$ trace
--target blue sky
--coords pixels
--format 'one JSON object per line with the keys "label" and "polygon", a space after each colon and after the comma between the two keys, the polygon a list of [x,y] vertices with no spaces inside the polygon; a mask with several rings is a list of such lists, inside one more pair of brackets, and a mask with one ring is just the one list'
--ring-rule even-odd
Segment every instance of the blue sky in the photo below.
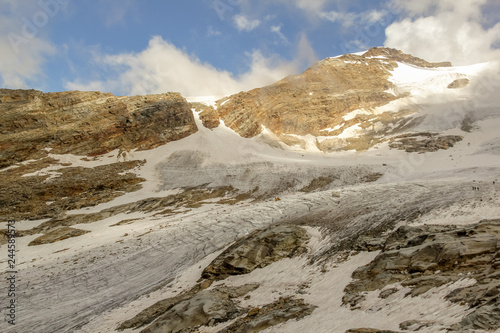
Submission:
{"label": "blue sky", "polygon": [[368,49],[373,46],[390,46],[432,61],[452,60],[456,65],[500,59],[500,6],[496,0],[356,0],[147,0],[0,0],[0,86],[10,88],[33,88],[45,91],[82,90],[108,91],[118,95],[128,95],[179,91],[186,96],[201,95],[224,95],[272,83],[287,75],[299,73],[318,60],[331,56]]}

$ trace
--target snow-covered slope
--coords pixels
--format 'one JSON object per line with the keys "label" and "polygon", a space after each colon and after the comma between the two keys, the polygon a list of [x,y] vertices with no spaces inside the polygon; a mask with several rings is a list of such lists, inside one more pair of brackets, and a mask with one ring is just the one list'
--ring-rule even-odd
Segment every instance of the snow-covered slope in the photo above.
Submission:
{"label": "snow-covered slope", "polygon": [[[399,61],[390,73],[391,88],[387,92],[401,97],[381,106],[353,110],[340,117],[345,126],[321,125],[330,135],[294,134],[306,144],[284,143],[282,135],[263,125],[263,131],[250,138],[244,138],[222,119],[218,127],[210,129],[203,126],[201,104],[215,108],[231,106],[229,98],[192,98],[194,118],[199,131],[185,138],[148,150],[115,151],[93,158],[49,153],[49,157],[60,162],[26,172],[24,176],[49,175],[48,184],[70,168],[94,169],[128,161],[145,161],[129,171],[142,180],[142,187],[92,206],[84,206],[44,220],[17,221],[18,230],[34,232],[18,236],[18,322],[15,327],[0,322],[1,332],[116,332],[118,327],[159,301],[192,292],[186,304],[207,310],[207,324],[192,326],[194,332],[244,332],[243,320],[264,320],[267,315],[277,320],[276,325],[261,325],[262,332],[344,332],[349,329],[368,328],[402,331],[400,324],[408,321],[407,332],[422,324],[421,332],[444,332],[475,310],[466,302],[453,302],[446,298],[452,290],[473,286],[479,277],[472,272],[455,281],[435,286],[416,296],[410,296],[413,287],[398,281],[378,289],[363,291],[364,299],[352,307],[343,303],[353,272],[375,260],[384,250],[381,245],[390,234],[402,226],[452,225],[467,226],[483,220],[500,219],[500,124],[499,93],[498,68],[494,63],[462,67],[425,68]],[[218,288],[257,284],[259,288],[230,299],[239,310],[228,317],[210,314],[211,305],[199,306],[202,291],[194,292],[205,268],[235,242],[252,233],[279,224],[301,226],[309,236],[304,251],[265,265],[250,272],[207,283],[203,292],[216,292]],[[320,150],[316,142],[332,140],[335,135],[343,139],[363,135],[355,131],[357,118],[400,112],[411,109],[407,116],[416,122],[395,134],[383,133],[383,139],[367,148],[336,151]],[[461,140],[437,150],[422,149],[420,153],[395,148],[390,138],[412,133],[409,138],[417,142],[428,140],[427,132],[433,132],[431,138],[461,136]],[[283,314],[265,308],[281,299],[293,304],[292,299],[300,299],[314,310],[307,315],[293,315],[281,321]],[[43,234],[64,226],[90,232],[81,235],[38,245],[31,244]],[[144,322],[144,326],[123,330],[127,332],[155,332],[146,328],[151,322]],[[440,269],[421,273],[438,280],[443,274]],[[20,163],[15,168],[0,170],[0,175],[23,167]],[[380,291],[397,290],[382,299]],[[175,310],[163,308],[156,317]],[[184,313],[197,312],[188,306]],[[283,305],[284,311],[296,311]],[[0,230],[7,227],[2,220]],[[422,145],[432,146],[432,140]],[[0,250],[7,253],[6,244]]]}

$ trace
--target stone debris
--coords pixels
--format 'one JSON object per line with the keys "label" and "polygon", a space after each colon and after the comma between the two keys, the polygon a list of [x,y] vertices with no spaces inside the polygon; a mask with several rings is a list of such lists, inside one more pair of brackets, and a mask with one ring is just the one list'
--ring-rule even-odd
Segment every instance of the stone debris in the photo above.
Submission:
{"label": "stone debris", "polygon": [[[144,310],[135,317],[121,324],[118,329],[138,328],[152,322],[154,322],[141,332],[147,333],[162,332],[181,332],[187,329],[203,325],[212,325],[238,317],[244,311],[237,307],[232,299],[241,297],[256,289],[259,285],[246,285],[241,287],[229,288],[224,286],[207,289],[215,280],[222,280],[231,275],[247,274],[258,268],[262,268],[284,258],[291,257],[302,254],[306,251],[303,245],[308,239],[306,231],[302,228],[295,226],[282,225],[255,232],[237,241],[216,258],[210,265],[203,270],[201,282],[191,289],[175,297],[163,300]],[[264,326],[268,327],[295,317],[306,316],[314,308],[301,301],[287,298],[263,308],[252,315],[247,316],[253,320],[239,320],[228,332],[257,332]],[[252,327],[256,330],[245,331],[243,327]]]}
{"label": "stone debris", "polygon": [[[449,301],[469,306],[473,311],[451,329],[460,330],[475,329],[494,330],[500,328],[500,255],[499,251],[500,237],[500,220],[485,220],[465,227],[443,226],[401,227],[388,237],[381,253],[368,265],[358,268],[353,274],[354,281],[345,288],[343,303],[348,304],[353,308],[364,300],[363,292],[379,290],[394,283],[399,283],[412,289],[407,296],[416,297],[436,288],[466,278],[477,280],[474,285],[453,290],[446,297]],[[390,291],[383,291],[379,297],[389,296]]]}
{"label": "stone debris", "polygon": [[470,80],[466,78],[461,78],[463,79],[458,79],[449,84],[448,87],[450,89],[457,89],[464,88],[468,86],[470,82]]}

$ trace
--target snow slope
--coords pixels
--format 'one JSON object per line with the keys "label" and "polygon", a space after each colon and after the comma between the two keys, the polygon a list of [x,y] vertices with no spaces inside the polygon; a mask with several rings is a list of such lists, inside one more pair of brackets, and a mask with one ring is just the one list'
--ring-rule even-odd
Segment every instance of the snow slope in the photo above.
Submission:
{"label": "snow slope", "polygon": [[[146,159],[147,163],[135,172],[147,180],[141,190],[126,194],[108,203],[71,212],[75,214],[90,213],[151,197],[161,197],[180,192],[182,188],[232,186],[241,193],[253,191],[270,195],[265,200],[254,202],[247,200],[232,206],[210,201],[200,207],[191,207],[178,214],[166,216],[140,212],[116,215],[97,222],[74,226],[91,232],[82,236],[32,248],[26,245],[38,235],[19,238],[19,324],[13,328],[0,323],[2,332],[114,332],[117,325],[159,300],[170,297],[195,284],[202,269],[228,245],[252,231],[280,222],[304,221],[312,238],[308,256],[283,260],[246,276],[230,278],[224,283],[238,285],[253,282],[261,282],[261,287],[239,305],[253,307],[269,303],[284,295],[296,295],[301,284],[308,283],[310,287],[301,297],[318,307],[310,317],[269,328],[265,332],[337,332],[356,327],[372,327],[397,330],[399,322],[413,318],[436,321],[445,326],[459,321],[465,310],[463,306],[448,303],[443,299],[448,285],[411,300],[398,293],[384,302],[370,294],[366,306],[354,311],[340,305],[343,291],[355,269],[373,259],[376,253],[360,253],[343,262],[328,261],[325,273],[320,266],[310,264],[309,257],[320,255],[350,235],[364,233],[379,224],[469,224],[488,218],[500,218],[500,131],[500,113],[496,94],[479,93],[478,86],[497,87],[485,74],[490,65],[423,70],[402,64],[393,72],[393,81],[399,89],[410,93],[406,100],[396,102],[418,104],[429,117],[418,129],[463,135],[464,140],[451,149],[422,154],[412,154],[392,149],[385,143],[363,152],[323,153],[313,149],[300,150],[280,146],[269,132],[251,139],[244,139],[224,125],[212,130],[203,127],[194,110],[199,131],[189,137],[149,151],[133,151],[124,157],[115,152],[89,162],[81,161],[79,157],[50,155],[64,162],[89,167],[124,160]],[[308,193],[298,191],[315,179],[328,176],[335,177],[335,181],[320,191]],[[443,86],[452,79],[470,78],[471,86],[451,91]],[[476,123],[471,133],[462,131],[457,121],[470,114]],[[361,182],[362,176],[380,173],[384,176],[374,183]],[[216,332],[227,323],[211,328],[201,328],[199,332]],[[129,219],[138,219],[134,223],[111,226]],[[197,102],[213,103],[214,99],[199,98]],[[416,218],[408,220],[416,210],[422,213]],[[465,285],[472,282],[465,279],[458,284]],[[30,228],[42,221],[29,222]],[[470,189],[479,183],[480,191]],[[28,222],[20,221],[21,228]],[[5,244],[0,251],[6,252]]]}

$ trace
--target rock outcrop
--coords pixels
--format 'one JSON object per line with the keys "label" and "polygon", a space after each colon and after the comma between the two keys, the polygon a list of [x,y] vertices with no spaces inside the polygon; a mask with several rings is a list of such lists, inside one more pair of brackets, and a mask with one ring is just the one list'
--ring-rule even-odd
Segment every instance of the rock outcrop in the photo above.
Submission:
{"label": "rock outcrop", "polygon": [[140,312],[134,317],[122,323],[116,330],[121,331],[127,329],[137,329],[151,323],[157,318],[165,313],[171,309],[176,305],[180,303],[188,300],[194,297],[198,293],[206,289],[210,286],[210,283],[199,283],[190,289],[179,294],[179,295],[156,302],[156,303]]}
{"label": "rock outcrop", "polygon": [[246,285],[232,288],[222,286],[207,290],[203,290],[204,286],[197,286],[188,292],[172,298],[164,300],[143,311],[134,318],[122,324],[118,329],[123,330],[129,328],[139,328],[151,322],[151,324],[141,331],[141,333],[168,333],[187,332],[201,326],[213,326],[219,323],[233,319],[243,313],[243,310],[236,306],[234,299],[243,296],[256,289],[259,285]]}
{"label": "rock outcrop", "polygon": [[468,86],[470,81],[466,78],[461,78],[463,79],[458,79],[449,84],[448,87],[450,89],[457,89],[464,88]]}
{"label": "rock outcrop", "polygon": [[[122,177],[130,177],[130,182],[137,182],[141,180],[128,174],[124,175],[115,175],[113,167],[131,164],[127,161],[113,165],[91,169],[85,171],[104,171],[96,174],[100,177],[96,180],[83,177],[87,174],[81,171],[80,178],[83,184],[78,183],[74,184],[80,190],[86,190],[82,193],[78,192],[79,200],[72,203],[76,206],[72,206],[65,199],[61,198],[55,193],[50,204],[45,204],[44,197],[32,196],[29,201],[22,202],[13,200],[1,211],[4,217],[29,218],[33,219],[53,217],[31,229],[26,229],[16,237],[23,237],[29,235],[44,234],[30,243],[31,246],[51,243],[71,237],[75,237],[85,234],[85,232],[76,232],[71,226],[96,222],[119,214],[137,212],[158,212],[154,215],[172,215],[177,213],[176,209],[183,207],[192,208],[199,207],[204,204],[206,200],[221,198],[220,202],[228,202],[232,204],[238,202],[241,195],[236,195],[233,188],[229,187],[206,189],[187,189],[181,193],[163,197],[145,199],[130,203],[119,205],[94,213],[65,215],[64,210],[69,207],[85,207],[105,202],[124,193],[110,186],[103,186],[99,181],[107,181],[106,185],[118,181]],[[59,192],[67,190],[64,186],[70,186],[71,182],[67,178],[63,178],[57,182]],[[34,185],[33,190],[49,192],[53,190],[50,184],[44,186],[42,181],[41,189]],[[27,209],[35,205],[41,209],[35,210],[30,215],[22,210],[16,211],[16,207]],[[0,246],[7,241],[6,230],[0,230]],[[112,226],[131,223],[136,220],[124,220]],[[99,191],[95,194],[90,186],[98,187]],[[122,186],[123,190],[132,191],[136,189]],[[228,197],[221,199],[228,195],[235,195],[236,197]],[[13,198],[18,198],[19,194]]]}
{"label": "rock outcrop", "polygon": [[236,322],[218,332],[219,333],[254,333],[262,331],[269,327],[294,319],[299,320],[306,316],[310,315],[316,307],[308,304],[302,300],[291,297],[287,297],[285,298],[281,298],[275,302],[261,307],[250,310],[246,316],[237,320]]}
{"label": "rock outcrop", "polygon": [[404,150],[410,153],[416,152],[419,153],[434,152],[440,150],[446,150],[451,148],[458,142],[463,140],[463,136],[453,135],[441,135],[434,133],[425,132],[423,133],[411,133],[394,137],[389,140],[389,148]]}
{"label": "rock outcrop", "polygon": [[69,238],[77,237],[85,234],[91,231],[82,230],[63,226],[52,229],[47,233],[37,238],[29,243],[28,246],[42,245],[57,242]]}
{"label": "rock outcrop", "polygon": [[[319,149],[326,151],[342,148],[349,149],[366,149],[378,143],[376,136],[390,129],[395,132],[399,129],[403,129],[409,120],[404,118],[413,113],[405,110],[375,114],[368,111],[407,95],[395,95],[387,91],[394,87],[389,80],[392,70],[398,67],[398,62],[409,64],[425,68],[451,66],[451,63],[430,63],[397,50],[384,48],[374,48],[362,55],[349,54],[335,58],[328,58],[317,63],[300,75],[290,76],[272,85],[247,92],[243,92],[217,101],[217,108],[207,108],[200,114],[205,126],[211,128],[217,127],[220,119],[228,126],[245,138],[253,137],[261,133],[263,125],[288,145],[304,145],[304,141],[296,136],[314,135],[327,138],[317,143]],[[365,132],[366,137],[341,140],[335,138],[353,125]],[[366,110],[354,116],[347,115],[355,110]],[[374,123],[380,124],[375,129]]]}
{"label": "rock outcrop", "polygon": [[451,67],[453,65],[449,62],[436,62],[432,63],[417,57],[413,56],[409,54],[406,54],[401,51],[396,49],[379,47],[374,47],[367,51],[363,56],[368,58],[375,57],[380,57],[389,58],[399,62],[405,63],[425,68]]}
{"label": "rock outcrop", "polygon": [[141,150],[154,148],[165,143],[183,138],[197,131],[193,115],[186,100],[179,93],[170,93],[158,95],[127,97],[116,97],[109,93],[72,91],[57,93],[44,93],[33,90],[16,90],[0,89],[0,169],[27,160],[38,159],[47,155],[47,151],[58,154],[72,153],[78,155],[98,155],[117,149],[125,151],[135,149]]}
{"label": "rock outcrop", "polygon": [[206,289],[209,285],[203,286],[199,284],[192,289],[175,297],[161,301],[144,310],[132,319],[125,322],[118,327],[119,331],[131,328],[138,329],[149,324],[141,333],[165,333],[192,332],[203,326],[213,326],[239,317],[235,322],[219,331],[219,333],[254,333],[259,332],[267,328],[292,319],[300,319],[312,313],[316,307],[305,303],[303,300],[291,297],[281,298],[275,302],[258,308],[246,309],[237,306],[237,299],[258,288],[258,285],[252,284],[235,287],[218,286],[211,289]]}
{"label": "rock outcrop", "polygon": [[303,245],[308,239],[306,231],[301,227],[290,225],[278,225],[262,231],[257,231],[237,241],[216,258],[209,266],[205,268],[202,274],[202,278],[212,280],[222,280],[232,275],[247,274],[258,268],[263,268],[281,259],[305,253],[306,249]]}
{"label": "rock outcrop", "polygon": [[461,322],[453,327],[454,330],[470,330],[474,329],[493,330],[500,328],[500,255],[500,220],[485,220],[477,224],[464,227],[444,226],[402,227],[390,235],[385,244],[381,253],[368,265],[358,268],[353,274],[354,281],[346,287],[343,302],[354,307],[364,300],[363,292],[378,290],[395,283],[399,283],[411,289],[408,296],[418,296],[434,288],[466,278],[478,281],[471,286],[454,290],[447,295],[447,300],[469,306],[473,310]]}
{"label": "rock outcrop", "polygon": [[[64,215],[65,211],[88,207],[110,201],[126,192],[132,192],[141,188],[140,184],[144,179],[138,177],[130,170],[142,166],[144,161],[136,161],[122,162],[99,166],[92,168],[65,166],[50,158],[40,160],[1,172],[0,183],[2,190],[0,194],[0,220],[14,219],[19,220],[25,219],[32,220],[58,217]],[[54,168],[48,173],[41,173],[41,171],[49,167]]]}
{"label": "rock outcrop", "polygon": [[346,333],[402,333],[388,330],[383,330],[368,328],[359,328],[355,329],[350,329],[345,332]]}
{"label": "rock outcrop", "polygon": [[306,231],[301,227],[286,225],[282,225],[255,232],[238,240],[221,254],[207,267],[203,270],[201,281],[191,289],[177,296],[157,302],[152,306],[142,311],[133,318],[122,323],[117,330],[122,330],[132,328],[136,329],[151,323],[142,333],[171,332],[185,332],[200,326],[212,326],[246,314],[235,322],[221,331],[225,333],[235,332],[258,332],[266,328],[294,318],[301,318],[310,314],[316,307],[307,304],[300,300],[289,297],[280,299],[273,303],[249,311],[238,307],[234,300],[245,295],[259,287],[255,284],[232,287],[218,286],[211,288],[213,281],[222,280],[233,275],[247,274],[258,268],[264,267],[284,258],[301,254],[306,251],[303,245],[308,239]]}

